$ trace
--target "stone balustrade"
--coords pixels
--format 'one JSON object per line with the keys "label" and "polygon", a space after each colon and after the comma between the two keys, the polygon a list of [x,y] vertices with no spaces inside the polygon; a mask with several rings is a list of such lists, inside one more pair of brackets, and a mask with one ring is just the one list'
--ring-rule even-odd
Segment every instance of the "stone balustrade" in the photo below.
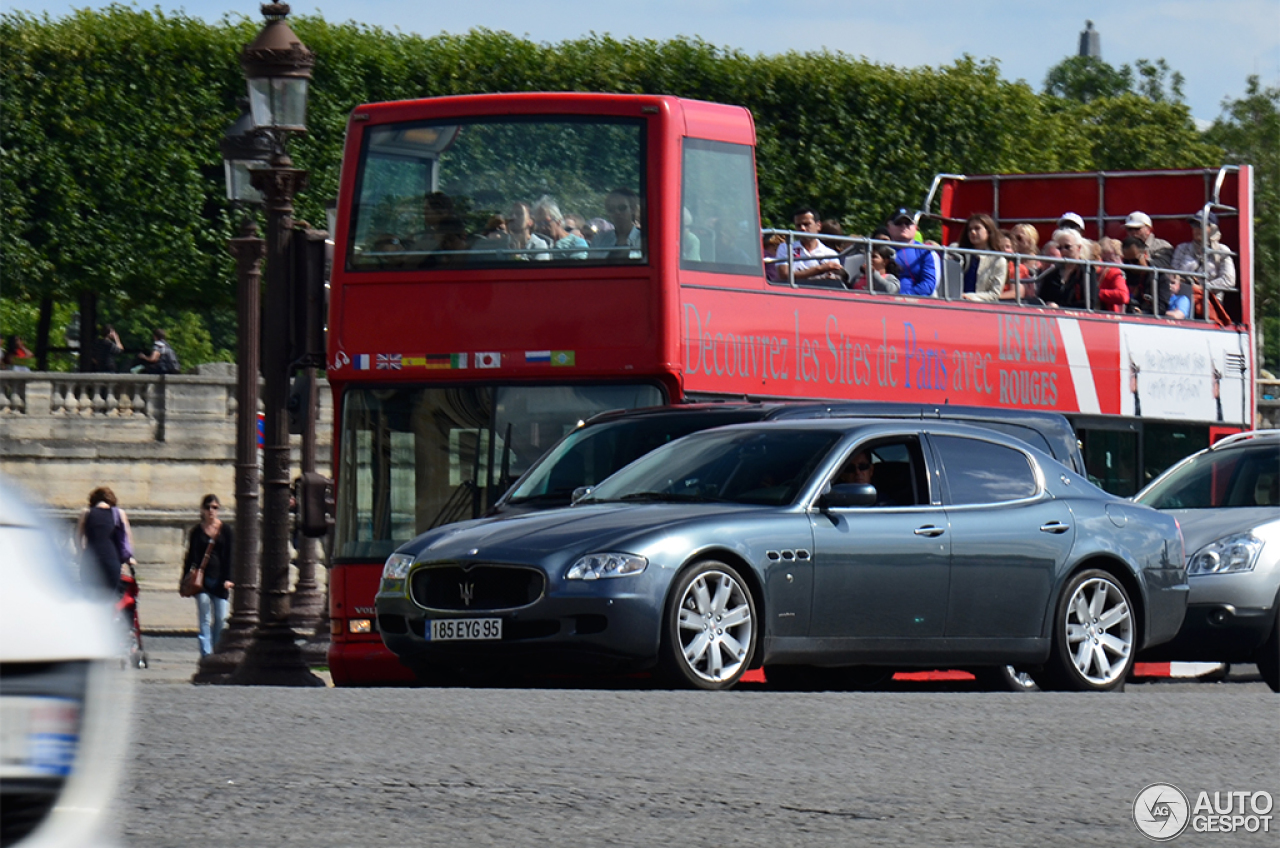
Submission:
{"label": "stone balustrade", "polygon": [[[141,583],[176,587],[186,530],[197,520],[200,497],[215,492],[227,507],[233,507],[236,409],[234,364],[201,365],[195,374],[173,376],[28,372],[0,372],[0,473],[71,530],[92,488],[111,486],[133,525]],[[329,474],[332,433],[332,405],[327,383],[320,382],[316,458],[319,471]],[[300,437],[293,436],[292,467],[297,475]]]}

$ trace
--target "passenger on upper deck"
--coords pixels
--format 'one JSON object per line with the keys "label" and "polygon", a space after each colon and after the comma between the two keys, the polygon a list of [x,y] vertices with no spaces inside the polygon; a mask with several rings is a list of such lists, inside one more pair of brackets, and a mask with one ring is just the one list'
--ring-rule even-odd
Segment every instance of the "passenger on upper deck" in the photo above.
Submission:
{"label": "passenger on upper deck", "polygon": [[[897,249],[896,256],[900,271],[900,294],[922,296],[933,296],[937,283],[937,271],[932,253],[922,248],[907,247]],[[904,207],[899,207],[889,217],[886,222],[890,238],[895,242],[909,243],[914,241],[917,231],[916,213]]]}
{"label": "passenger on upper deck", "polygon": [[[1120,268],[1110,267],[1103,267],[1099,275],[1098,310],[1122,313],[1126,311],[1129,301],[1129,291],[1124,272]],[[1100,242],[1101,260],[1106,263],[1123,263],[1121,243],[1112,238],[1103,238]]]}
{"label": "passenger on upper deck", "polygon": [[533,221],[529,205],[519,200],[511,204],[506,216],[507,236],[494,242],[498,249],[515,250],[545,251],[534,253],[514,253],[502,254],[501,258],[519,260],[549,260],[551,255],[545,252],[549,246],[548,242],[533,232]]}
{"label": "passenger on upper deck", "polygon": [[1125,226],[1130,236],[1136,236],[1142,239],[1146,245],[1151,265],[1156,268],[1168,268],[1172,267],[1173,248],[1170,242],[1154,237],[1152,220],[1146,213],[1139,211],[1134,211],[1126,219]]}
{"label": "passenger on upper deck", "polygon": [[410,250],[422,252],[432,252],[440,249],[440,243],[443,236],[441,225],[445,220],[456,217],[452,198],[442,192],[432,192],[425,197],[423,211],[423,230],[412,238]]}
{"label": "passenger on upper deck", "polygon": [[898,268],[893,249],[886,245],[874,245],[871,249],[871,261],[872,271],[870,285],[864,268],[863,274],[850,287],[856,290],[867,290],[880,293],[893,294],[898,294],[900,289],[900,282],[898,276]]}
{"label": "passenger on upper deck", "polygon": [[[776,265],[778,278],[784,281],[793,278],[797,281],[812,280],[843,280],[845,273],[839,260],[835,259],[837,252],[820,241],[816,236],[822,226],[818,213],[810,207],[800,207],[793,213],[793,225],[796,230],[813,235],[792,242],[790,254],[785,242],[777,248],[776,257],[784,261]],[[793,265],[790,278],[788,274],[788,263]]]}
{"label": "passenger on upper deck", "polygon": [[1081,216],[1073,212],[1066,212],[1060,217],[1057,227],[1059,230],[1066,229],[1073,229],[1083,235],[1084,229],[1084,222]]}
{"label": "passenger on upper deck", "polygon": [[[1130,311],[1152,313],[1152,288],[1154,280],[1154,271],[1125,269],[1124,273],[1129,294]],[[1145,240],[1136,235],[1131,235],[1122,241],[1121,254],[1124,264],[1140,266],[1147,268],[1151,267],[1150,259]],[[1167,286],[1162,286],[1165,303],[1167,303]]]}
{"label": "passenger on upper deck", "polygon": [[639,196],[632,190],[625,188],[616,188],[605,197],[605,209],[614,229],[600,232],[592,243],[592,247],[597,248],[626,246],[632,249],[612,251],[609,256],[615,259],[641,259],[643,255],[640,225],[641,215],[641,204]]}
{"label": "passenger on upper deck", "polygon": [[1190,296],[1184,292],[1190,291],[1190,286],[1184,283],[1182,278],[1176,275],[1169,277],[1167,285],[1169,294],[1167,306],[1163,310],[1164,317],[1172,319],[1185,319],[1192,316],[1192,302]]}
{"label": "passenger on upper deck", "polygon": [[[1220,245],[1221,236],[1216,213],[1208,212],[1206,220],[1202,222],[1200,213],[1193,214],[1188,220],[1191,230],[1192,240],[1178,245],[1173,255],[1172,270],[1187,272],[1203,272],[1208,275],[1204,280],[1188,277],[1183,282],[1202,285],[1212,291],[1234,290],[1237,284],[1234,261],[1228,250]],[[1207,237],[1209,250],[1207,264],[1204,255],[1204,222],[1208,225]]]}
{"label": "passenger on upper deck", "polygon": [[[963,274],[963,299],[971,301],[994,302],[998,300],[1008,277],[1008,261],[1001,256],[963,254],[959,256]],[[951,246],[966,249],[1000,251],[999,232],[992,218],[986,214],[979,213],[970,216],[958,242]]]}
{"label": "passenger on upper deck", "polygon": [[548,195],[543,195],[534,205],[532,216],[536,232],[553,247],[559,250],[575,250],[571,253],[554,255],[556,259],[586,259],[588,255],[587,249],[589,245],[581,236],[570,233],[564,225],[564,217],[557,202]]}
{"label": "passenger on upper deck", "polygon": [[[1083,265],[1071,263],[1060,263],[1039,278],[1037,294],[1046,305],[1073,308],[1084,308],[1086,304],[1086,291],[1088,291],[1090,305],[1097,305],[1097,280],[1094,270]],[[1055,231],[1053,239],[1063,258],[1073,260],[1085,259],[1085,242],[1079,231],[1072,228],[1066,228]]]}

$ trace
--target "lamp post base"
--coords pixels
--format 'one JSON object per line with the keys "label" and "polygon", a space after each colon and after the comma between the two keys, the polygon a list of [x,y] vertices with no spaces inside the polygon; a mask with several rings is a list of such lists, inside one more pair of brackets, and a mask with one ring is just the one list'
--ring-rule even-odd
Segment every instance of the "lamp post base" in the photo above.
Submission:
{"label": "lamp post base", "polygon": [[228,684],[230,677],[243,661],[256,629],[256,622],[238,626],[234,618],[224,632],[214,653],[204,656],[200,660],[198,668],[191,681],[194,684]]}
{"label": "lamp post base", "polygon": [[259,685],[309,687],[324,687],[324,681],[309,670],[298,642],[298,634],[287,625],[269,625],[259,629],[244,654],[244,658],[226,682],[231,685]]}

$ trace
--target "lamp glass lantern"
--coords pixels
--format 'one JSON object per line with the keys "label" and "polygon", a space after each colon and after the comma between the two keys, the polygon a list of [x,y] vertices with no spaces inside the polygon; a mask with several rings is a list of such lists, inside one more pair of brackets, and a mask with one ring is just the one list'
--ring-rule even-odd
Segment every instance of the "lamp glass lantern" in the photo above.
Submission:
{"label": "lamp glass lantern", "polygon": [[269,3],[261,7],[267,22],[253,42],[242,51],[241,64],[248,84],[249,104],[254,127],[289,132],[305,132],[309,80],[315,61],[314,55],[294,34],[287,21],[289,6],[283,3]]}
{"label": "lamp glass lantern", "polygon": [[249,98],[253,121],[256,127],[302,132],[306,130],[308,79],[300,77],[258,77],[248,79]]}
{"label": "lamp glass lantern", "polygon": [[227,130],[220,144],[224,162],[227,198],[234,203],[259,204],[265,202],[262,193],[251,185],[250,174],[251,169],[267,167],[272,154],[271,139],[254,129],[250,112],[246,106],[238,118]]}

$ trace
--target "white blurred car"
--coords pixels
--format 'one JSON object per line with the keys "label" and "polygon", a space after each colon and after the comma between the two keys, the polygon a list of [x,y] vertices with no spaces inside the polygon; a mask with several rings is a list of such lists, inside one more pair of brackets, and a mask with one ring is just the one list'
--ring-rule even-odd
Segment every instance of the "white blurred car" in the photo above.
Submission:
{"label": "white blurred car", "polygon": [[79,585],[77,564],[57,546],[47,526],[14,490],[0,482],[0,845],[28,848],[39,846],[97,846],[113,842],[107,807],[115,789],[129,731],[129,679],[121,668],[118,630],[114,622],[112,597],[86,594]]}

